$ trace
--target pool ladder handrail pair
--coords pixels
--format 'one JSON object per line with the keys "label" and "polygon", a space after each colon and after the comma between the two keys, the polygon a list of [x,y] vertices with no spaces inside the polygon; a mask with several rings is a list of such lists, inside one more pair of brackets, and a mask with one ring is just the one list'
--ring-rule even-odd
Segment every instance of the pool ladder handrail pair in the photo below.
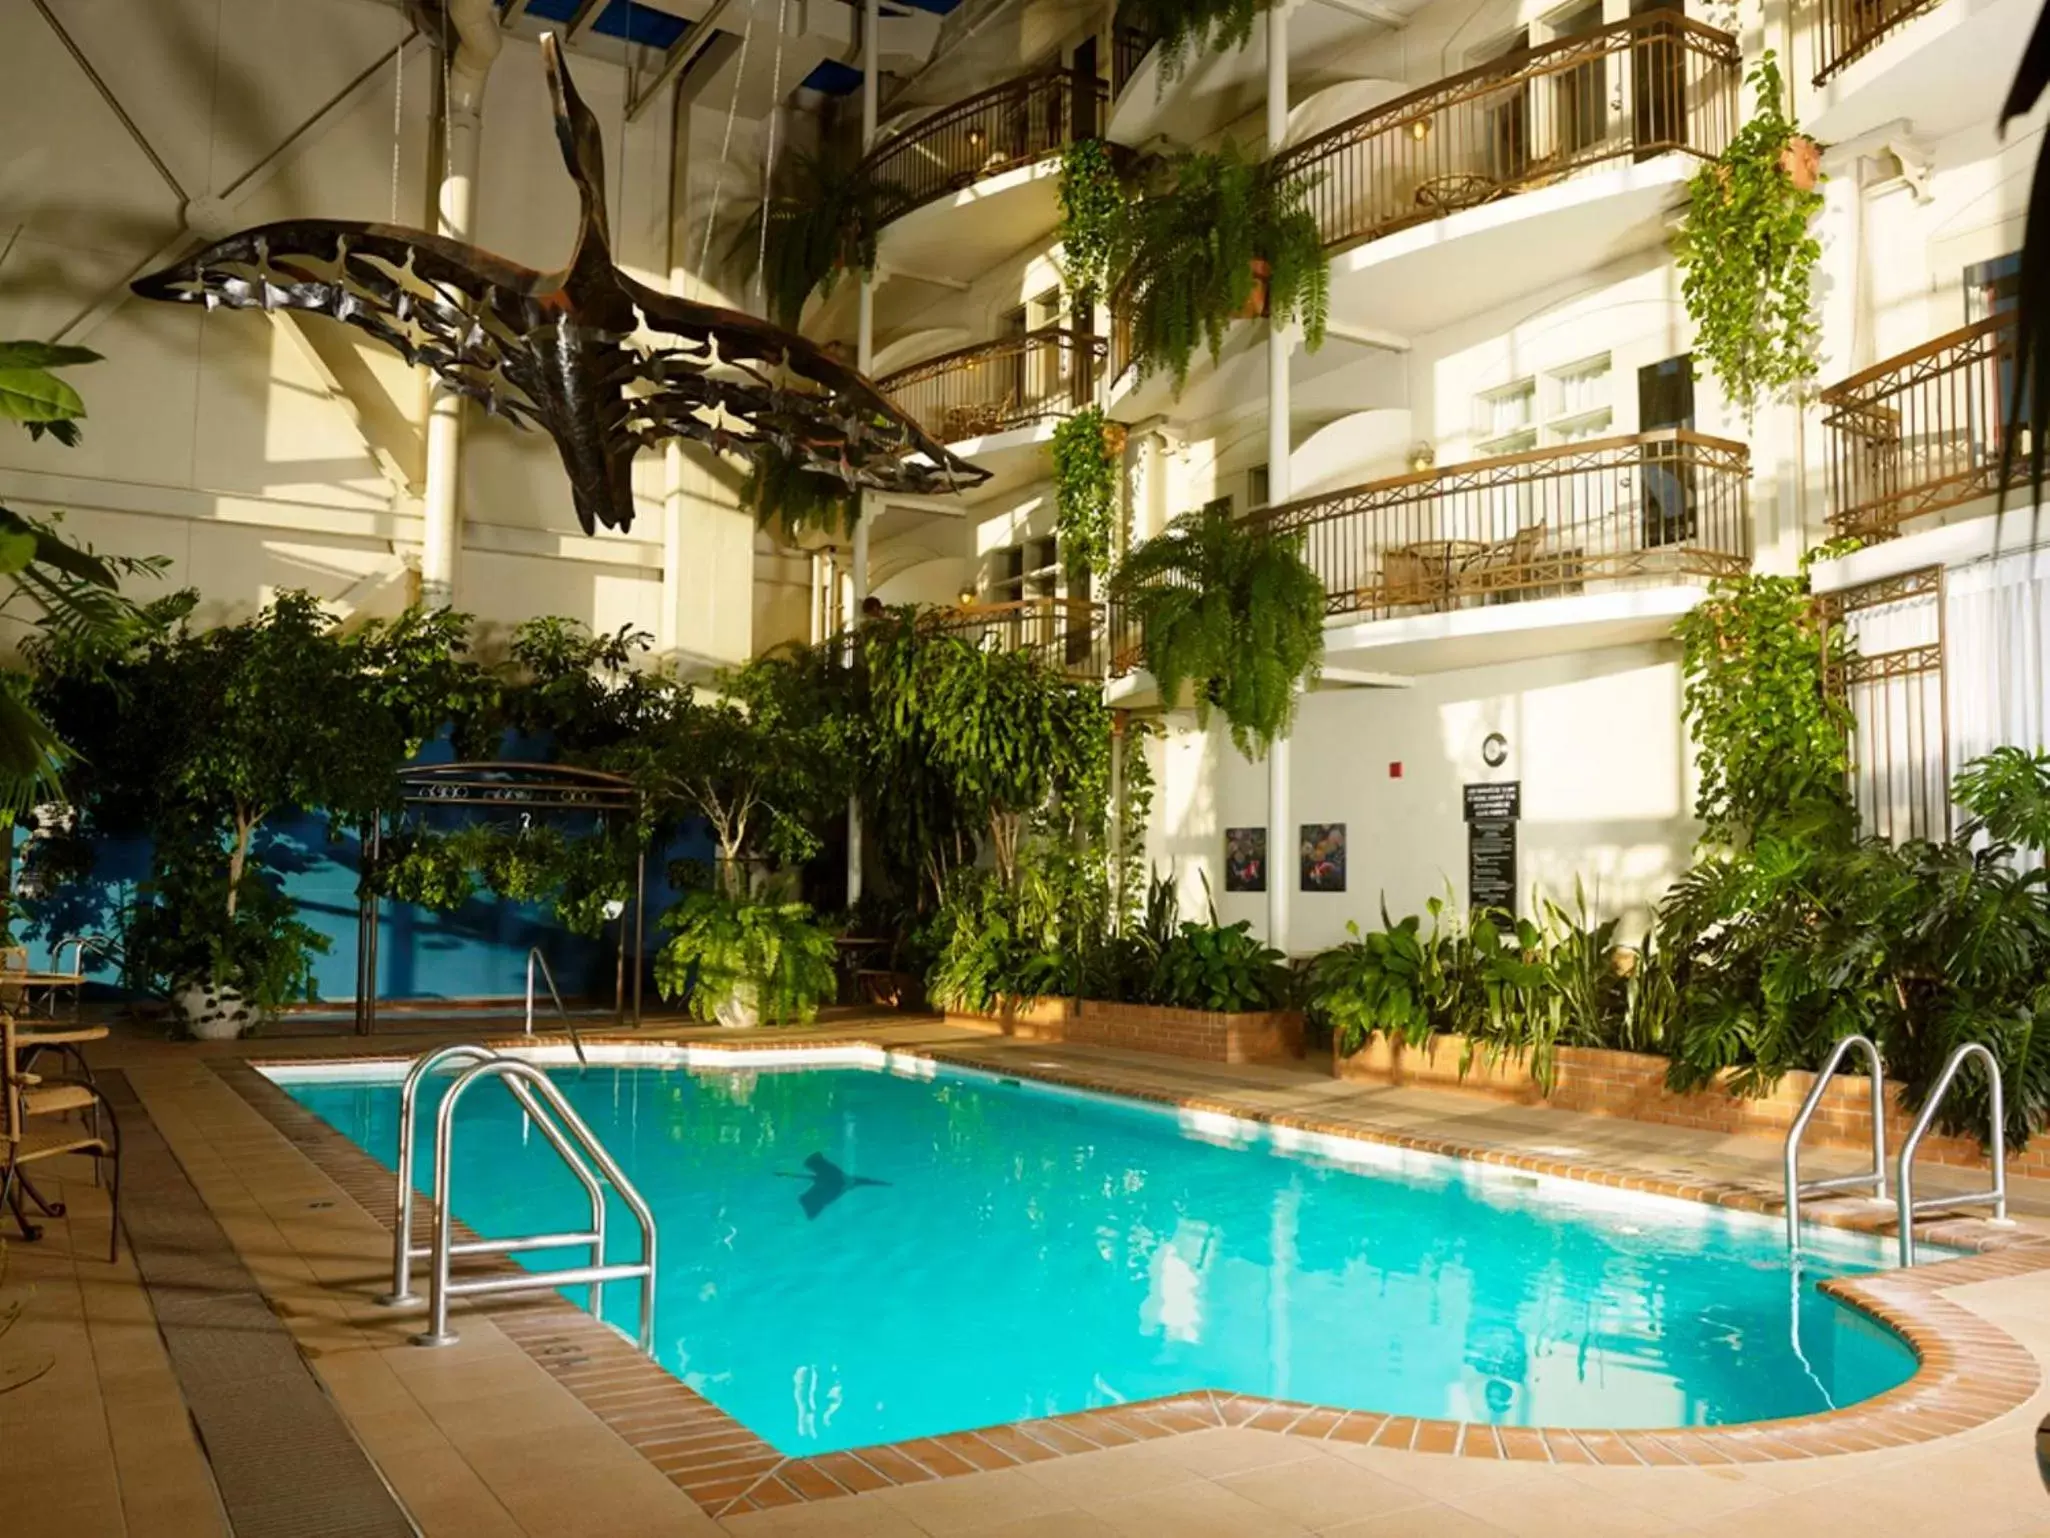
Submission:
{"label": "pool ladder handrail pair", "polygon": [[[552,1081],[531,1064],[476,1044],[459,1044],[429,1051],[411,1063],[400,1097],[400,1131],[396,1173],[392,1290],[378,1299],[387,1306],[410,1306],[421,1300],[412,1289],[411,1262],[429,1259],[428,1329],[412,1338],[417,1346],[453,1344],[459,1336],[449,1327],[448,1306],[451,1297],[504,1294],[588,1283],[591,1312],[602,1321],[603,1284],[612,1280],[639,1280],[640,1350],[653,1356],[657,1232],[652,1211],[635,1186]],[[459,1241],[454,1238],[451,1175],[455,1109],[472,1085],[488,1079],[500,1081],[585,1190],[592,1206],[587,1231]],[[437,1111],[432,1177],[427,1197],[433,1209],[433,1238],[426,1246],[413,1243],[414,1110],[421,1082],[439,1065],[467,1062]],[[588,1248],[592,1262],[579,1266],[457,1279],[450,1275],[454,1256],[526,1252],[557,1248]],[[606,1202],[600,1174],[618,1193],[639,1224],[642,1242],[640,1261],[605,1262]]]}
{"label": "pool ladder handrail pair", "polygon": [[[1913,1265],[1913,1220],[1917,1214],[1990,1203],[1996,1223],[2006,1221],[2006,1195],[2003,1086],[1999,1062],[1982,1043],[1966,1043],[1951,1054],[1899,1152],[1895,1184],[1901,1266]],[[1887,1198],[1885,1130],[1886,1097],[1883,1067],[1876,1043],[1856,1033],[1839,1041],[1820,1069],[1789,1130],[1784,1145],[1785,1211],[1789,1251],[1799,1254],[1801,1197],[1868,1187],[1879,1202]],[[1988,1078],[1991,1106],[1992,1183],[1988,1190],[1917,1200],[1912,1195],[1913,1158],[1964,1063],[1975,1057],[1983,1061]],[[1832,1079],[1845,1058],[1855,1050],[1866,1058],[1870,1082],[1872,1167],[1858,1173],[1806,1182],[1799,1180],[1798,1161],[1800,1143]]]}

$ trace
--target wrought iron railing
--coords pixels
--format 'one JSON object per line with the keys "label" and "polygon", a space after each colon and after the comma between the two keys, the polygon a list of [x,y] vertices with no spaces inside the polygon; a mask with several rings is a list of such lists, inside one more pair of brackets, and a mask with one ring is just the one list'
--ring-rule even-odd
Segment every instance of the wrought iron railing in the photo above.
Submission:
{"label": "wrought iron railing", "polygon": [[1709,159],[1724,150],[1739,123],[1740,53],[1734,37],[1662,8],[1490,62],[1380,105],[1283,153],[1276,169],[1303,182],[1328,249],[1340,249],[1609,162],[1647,159],[1671,151]]}
{"label": "wrought iron railing", "polygon": [[1375,482],[1257,512],[1250,517],[1265,528],[1300,535],[1306,560],[1325,584],[1327,613],[1376,617],[1431,612],[1580,593],[1595,585],[1703,580],[1742,574],[1750,566],[1749,463],[1745,446],[1679,429],[1664,429],[1475,461]]}
{"label": "wrought iron railing", "polygon": [[1835,74],[1869,52],[1907,21],[1935,7],[1941,0],[1821,0],[1816,15],[1817,70],[1813,84],[1821,87]]}
{"label": "wrought iron railing", "polygon": [[[1911,519],[1999,492],[2002,488],[2006,410],[2013,385],[2016,320],[2009,311],[1956,330],[1821,391],[1826,440],[1829,521],[1834,532],[1875,541],[1892,537]],[[2016,443],[2016,480],[2027,472],[2028,444]]]}
{"label": "wrought iron railing", "polygon": [[1113,101],[1122,94],[1158,40],[1152,31],[1118,20],[1113,27],[1111,56],[1112,60],[1111,93]]}
{"label": "wrought iron railing", "polygon": [[866,160],[866,169],[879,190],[878,222],[885,222],[988,177],[1035,162],[1100,131],[1108,91],[1102,79],[1060,70],[1039,72],[1007,81],[926,117],[879,145]]}
{"label": "wrought iron railing", "polygon": [[1044,597],[934,611],[925,621],[935,632],[962,636],[988,649],[1031,653],[1075,679],[1099,681],[1128,674],[1141,664],[1138,636],[1119,605],[1081,598]]}
{"label": "wrought iron railing", "polygon": [[[1892,842],[1947,838],[1952,830],[1942,568],[1931,566],[1820,595],[1815,605],[1824,627],[1825,687],[1848,715],[1847,787],[1865,832]],[[1839,649],[1831,640],[1839,633],[1845,644]]]}
{"label": "wrought iron railing", "polygon": [[1070,415],[1092,404],[1107,348],[1106,338],[1058,328],[1048,328],[959,350],[895,372],[877,381],[879,389],[937,439],[952,443]]}

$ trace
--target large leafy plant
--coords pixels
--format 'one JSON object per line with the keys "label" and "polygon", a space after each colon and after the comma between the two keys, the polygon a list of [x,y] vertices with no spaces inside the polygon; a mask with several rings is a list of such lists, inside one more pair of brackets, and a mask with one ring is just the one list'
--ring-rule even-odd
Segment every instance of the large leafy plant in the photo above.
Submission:
{"label": "large leafy plant", "polygon": [[690,1010],[699,1020],[716,1020],[724,1006],[751,1004],[763,1022],[811,1022],[821,1003],[831,998],[837,984],[835,942],[804,904],[753,903],[710,892],[688,892],[661,921],[671,935],[655,959],[656,986],[667,1000],[687,996]]}
{"label": "large leafy plant", "polygon": [[1819,328],[1811,292],[1813,271],[1822,249],[1809,227],[1824,198],[1812,185],[1812,148],[1785,109],[1786,91],[1774,53],[1767,50],[1749,76],[1757,108],[1720,157],[1702,168],[1689,183],[1689,204],[1675,240],[1676,257],[1683,271],[1682,295],[1695,328],[1694,351],[1717,378],[1729,400],[1750,414],[1761,398],[1783,396],[1813,376]]}
{"label": "large leafy plant", "polygon": [[1072,581],[1086,573],[1107,574],[1111,569],[1116,521],[1119,460],[1113,449],[1113,427],[1098,408],[1090,407],[1061,422],[1053,432],[1052,449],[1058,542]]}
{"label": "large leafy plant", "polygon": [[796,544],[808,533],[819,533],[831,539],[850,538],[863,510],[859,491],[839,479],[804,467],[794,456],[772,445],[753,455],[739,494],[741,505],[752,513],[758,527],[770,531],[787,543]]}
{"label": "large leafy plant", "polygon": [[1315,680],[1323,655],[1324,589],[1300,555],[1300,538],[1235,520],[1226,506],[1211,506],[1177,519],[1166,531],[1133,550],[1120,567],[1113,588],[1141,629],[1147,665],[1170,706],[1192,685],[1198,721],[1206,724],[1213,709],[1223,713],[1236,748],[1248,758],[1260,756],[1292,727],[1299,690]]}
{"label": "large leafy plant", "polygon": [[1158,184],[1132,203],[1119,221],[1109,276],[1115,305],[1130,328],[1132,359],[1141,377],[1161,368],[1171,373],[1179,394],[1197,348],[1205,346],[1216,359],[1231,322],[1262,310],[1275,326],[1300,323],[1309,349],[1321,346],[1328,314],[1329,265],[1303,180],[1273,173],[1270,163],[1251,162],[1228,140],[1219,150],[1191,152],[1166,161]]}

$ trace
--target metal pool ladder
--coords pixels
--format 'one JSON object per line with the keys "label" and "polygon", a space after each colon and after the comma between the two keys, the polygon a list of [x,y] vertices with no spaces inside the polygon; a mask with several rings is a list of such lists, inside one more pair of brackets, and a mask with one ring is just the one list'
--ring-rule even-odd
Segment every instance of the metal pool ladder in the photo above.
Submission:
{"label": "metal pool ladder", "polygon": [[580,1063],[588,1064],[586,1053],[577,1030],[564,1005],[551,970],[539,947],[531,947],[526,962],[525,1021],[525,1034],[531,1037],[534,1033],[535,1007],[535,982],[537,965],[545,982],[557,1013],[565,1027]]}
{"label": "metal pool ladder", "polygon": [[[1886,1198],[1885,1149],[1885,1086],[1880,1054],[1874,1042],[1866,1036],[1854,1034],[1839,1041],[1821,1067],[1789,1130],[1784,1147],[1785,1210],[1789,1251],[1800,1252],[1799,1202],[1802,1197],[1869,1187],[1877,1201]],[[1855,1174],[1801,1183],[1798,1172],[1799,1144],[1833,1076],[1852,1049],[1861,1050],[1867,1061],[1871,1087],[1872,1168]]]}
{"label": "metal pool ladder", "polygon": [[[1994,1222],[2006,1223],[2005,1126],[2003,1080],[1998,1060],[1984,1044],[1974,1042],[1961,1045],[1951,1054],[1900,1150],[1897,1177],[1899,1260],[1904,1267],[1913,1265],[1913,1221],[1917,1214],[1990,1203]],[[1990,1100],[1989,1141],[1993,1180],[1989,1189],[1952,1196],[1915,1199],[1912,1194],[1912,1159],[1965,1061],[1975,1057],[1984,1064]]]}
{"label": "metal pool ladder", "polygon": [[[411,1285],[411,1263],[429,1259],[429,1329],[413,1338],[418,1346],[448,1345],[458,1338],[447,1322],[450,1297],[503,1294],[588,1283],[592,1313],[602,1319],[602,1284],[616,1280],[639,1280],[640,1350],[653,1355],[657,1236],[653,1215],[644,1198],[551,1081],[533,1065],[467,1043],[436,1049],[413,1061],[403,1086],[395,1192],[393,1289],[378,1300],[391,1307],[419,1303]],[[498,1079],[583,1187],[590,1202],[590,1224],[586,1231],[458,1241],[453,1236],[451,1174],[455,1108],[472,1085],[486,1079]],[[414,1110],[421,1081],[443,1063],[468,1063],[438,1108],[429,1199],[434,1211],[433,1238],[427,1246],[413,1243]],[[547,1271],[523,1271],[457,1280],[450,1273],[456,1255],[504,1254],[556,1248],[584,1248],[591,1254],[588,1264]],[[606,1201],[599,1175],[616,1190],[639,1224],[642,1242],[641,1259],[635,1262],[605,1263]]]}

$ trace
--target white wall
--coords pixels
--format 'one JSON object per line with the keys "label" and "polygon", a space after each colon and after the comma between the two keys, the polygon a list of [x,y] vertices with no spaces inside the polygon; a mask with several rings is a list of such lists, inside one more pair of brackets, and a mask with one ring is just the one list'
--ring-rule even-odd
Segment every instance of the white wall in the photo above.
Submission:
{"label": "white wall", "polygon": [[[1342,941],[1347,920],[1376,924],[1382,900],[1397,918],[1448,892],[1462,910],[1467,899],[1462,785],[1515,778],[1522,782],[1519,864],[1520,907],[1528,913],[1533,888],[1570,905],[1577,875],[1603,915],[1623,914],[1626,929],[1641,928],[1650,904],[1688,863],[1694,838],[1692,767],[1679,716],[1680,682],[1676,648],[1665,643],[1607,649],[1420,677],[1411,688],[1326,690],[1304,699],[1293,740],[1291,802],[1297,824],[1344,822],[1348,831],[1348,890],[1342,894],[1305,893],[1297,886],[1296,830],[1269,842],[1272,877],[1291,882],[1291,950],[1308,952]],[[1223,892],[1223,830],[1267,822],[1267,766],[1240,758],[1220,721],[1199,732],[1186,712],[1174,714],[1167,734],[1148,747],[1157,780],[1147,857],[1179,873],[1185,910],[1200,913],[1202,876],[1207,876],[1222,918],[1265,927],[1265,896]],[[1499,770],[1484,765],[1480,745],[1491,731],[1508,737],[1511,755]]]}

